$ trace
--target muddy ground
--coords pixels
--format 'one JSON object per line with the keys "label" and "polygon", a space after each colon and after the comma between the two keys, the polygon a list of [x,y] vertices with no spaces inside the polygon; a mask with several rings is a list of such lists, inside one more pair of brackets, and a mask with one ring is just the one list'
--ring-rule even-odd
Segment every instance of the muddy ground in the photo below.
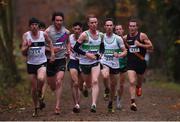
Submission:
{"label": "muddy ground", "polygon": [[92,120],[97,121],[101,120],[102,121],[106,120],[109,121],[116,121],[120,120],[129,121],[139,121],[137,120],[146,121],[180,121],[180,93],[177,92],[173,90],[169,90],[151,86],[148,80],[144,85],[143,83],[143,96],[137,98],[137,101],[138,111],[134,112],[129,109],[130,101],[130,96],[128,90],[128,82],[126,82],[125,87],[124,95],[122,99],[123,101],[122,102],[123,106],[122,110],[116,110],[115,113],[109,113],[107,109],[107,101],[104,101],[103,96],[104,88],[102,84],[102,81],[100,79],[100,92],[97,105],[97,113],[92,113],[89,111],[91,103],[91,96],[90,94],[88,98],[85,98],[81,93],[81,112],[77,114],[72,112],[73,105],[70,86],[69,76],[67,73],[64,82],[62,99],[61,108],[62,110],[60,115],[54,115],[55,96],[48,88],[47,92],[46,101],[46,108],[39,112],[39,116],[35,118],[32,117],[32,110],[33,112],[32,106],[25,106],[20,108],[14,109],[0,113],[0,120],[5,120],[32,121],[36,121],[40,120],[41,121],[47,120],[51,121],[56,120],[62,121],[60,120],[79,120],[88,121]]}

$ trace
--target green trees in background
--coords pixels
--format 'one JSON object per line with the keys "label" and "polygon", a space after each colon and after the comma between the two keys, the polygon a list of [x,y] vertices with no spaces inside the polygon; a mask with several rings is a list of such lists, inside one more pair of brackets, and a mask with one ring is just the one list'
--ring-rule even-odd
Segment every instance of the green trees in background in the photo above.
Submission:
{"label": "green trees in background", "polygon": [[179,52],[180,48],[179,44],[176,43],[176,47],[175,45],[175,41],[179,39],[180,39],[180,9],[179,4],[180,6],[180,1],[178,0],[110,0],[112,1],[107,0],[99,1],[92,0],[90,1],[86,1],[86,9],[91,9],[92,7],[94,13],[98,14],[98,18],[101,20],[108,16],[113,18],[117,22],[123,23],[127,23],[128,19],[129,18],[133,17],[137,17],[140,21],[140,25],[142,25],[140,29],[144,32],[146,32],[153,43],[155,48],[154,53],[151,54],[150,67],[153,68],[162,69],[163,72],[164,70],[167,76],[173,77],[176,81],[180,83],[180,72],[179,74],[180,66],[180,59]]}
{"label": "green trees in background", "polygon": [[[94,13],[98,16],[99,20],[103,21],[105,17],[112,17],[117,22],[122,24],[126,24],[129,18],[132,16],[139,18],[142,22],[141,31],[146,32],[151,39],[154,45],[155,49],[150,62],[152,68],[159,68],[164,70],[169,75],[174,77],[178,82],[180,78],[179,70],[180,66],[179,62],[180,58],[178,54],[179,52],[179,47],[176,43],[176,47],[174,42],[180,38],[179,33],[180,35],[180,9],[179,4],[180,6],[180,0],[137,0],[139,1],[133,0],[104,0],[100,1],[94,0],[85,0],[81,1],[81,5],[74,8],[79,12],[73,13],[77,15],[77,19],[81,20],[85,22],[84,17],[89,13]],[[7,83],[7,85],[17,83],[19,80],[19,76],[16,65],[15,60],[15,56],[13,55],[14,47],[13,42],[14,44],[13,37],[13,23],[12,4],[13,0],[0,0],[0,52],[1,50],[0,57],[0,83]],[[100,22],[100,27],[103,28],[102,22]],[[74,18],[71,20],[74,21]]]}
{"label": "green trees in background", "polygon": [[18,82],[20,78],[15,61],[15,56],[13,55],[14,47],[13,42],[14,44],[13,37],[13,19],[12,4],[12,0],[0,0],[0,77],[0,83],[1,87],[12,86]]}
{"label": "green trees in background", "polygon": [[180,6],[180,1],[178,0],[146,0],[141,0],[134,2],[137,6],[137,8],[138,18],[143,21],[143,24],[142,29],[149,34],[152,40],[155,47],[155,51],[153,54],[153,58],[151,64],[153,68],[162,68],[163,71],[166,71],[166,75],[173,76],[178,83],[180,80],[180,74],[178,70],[179,68],[180,70],[180,63],[179,65],[180,56],[178,56],[178,51],[180,47],[175,48],[175,40],[177,40],[180,38],[179,33],[180,35],[180,9],[179,4]]}

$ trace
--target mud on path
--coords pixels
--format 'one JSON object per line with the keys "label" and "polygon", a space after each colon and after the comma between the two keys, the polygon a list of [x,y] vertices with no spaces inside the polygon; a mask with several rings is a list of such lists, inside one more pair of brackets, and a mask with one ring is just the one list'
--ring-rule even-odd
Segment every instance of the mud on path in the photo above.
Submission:
{"label": "mud on path", "polygon": [[131,121],[135,121],[139,120],[144,121],[161,121],[159,120],[166,121],[180,121],[180,93],[176,92],[177,91],[172,91],[155,87],[153,87],[148,83],[143,84],[143,96],[142,96],[136,99],[137,103],[138,111],[134,112],[129,109],[130,101],[129,99],[130,97],[128,89],[128,83],[125,84],[125,88],[124,95],[122,99],[123,108],[121,111],[117,110],[113,113],[109,113],[107,109],[107,106],[108,102],[103,100],[103,96],[104,88],[102,84],[102,80],[100,80],[100,92],[97,105],[97,111],[96,113],[92,113],[89,111],[91,103],[91,96],[90,94],[88,98],[83,97],[83,95],[81,95],[81,112],[77,114],[76,114],[72,112],[73,104],[70,86],[69,74],[67,72],[66,75],[64,82],[62,100],[61,107],[62,111],[60,115],[54,115],[55,96],[48,88],[47,92],[46,103],[46,108],[39,112],[39,116],[35,118],[32,117],[32,111],[33,111],[32,107],[28,107],[24,106],[24,108],[20,108],[0,113],[0,120],[7,120],[30,121],[39,121],[47,120],[51,121],[56,120],[76,120],[81,121],[81,120],[85,121],[92,120],[96,121],[101,120],[101,121],[105,120],[114,121],[120,120]]}

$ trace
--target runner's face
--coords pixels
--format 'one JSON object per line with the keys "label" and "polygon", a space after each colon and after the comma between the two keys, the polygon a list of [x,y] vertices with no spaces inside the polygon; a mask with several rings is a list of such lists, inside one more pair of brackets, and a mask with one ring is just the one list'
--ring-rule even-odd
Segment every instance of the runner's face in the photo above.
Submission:
{"label": "runner's face", "polygon": [[136,33],[138,29],[137,27],[137,23],[135,22],[129,22],[129,32],[132,34]]}
{"label": "runner's face", "polygon": [[39,28],[38,29],[38,24],[36,23],[32,23],[30,26],[30,30],[33,32],[37,32]]}
{"label": "runner's face", "polygon": [[105,26],[106,33],[112,33],[113,31],[114,26],[112,21],[106,21]]}
{"label": "runner's face", "polygon": [[55,27],[58,29],[60,29],[62,26],[63,22],[63,18],[60,16],[56,16],[54,22]]}
{"label": "runner's face", "polygon": [[89,29],[94,30],[94,32],[97,28],[98,23],[97,18],[89,18],[89,22],[88,23]]}
{"label": "runner's face", "polygon": [[124,31],[121,25],[117,25],[115,28],[115,33],[120,36],[123,36],[124,32]]}
{"label": "runner's face", "polygon": [[75,35],[79,35],[82,31],[82,28],[78,25],[76,26],[74,26],[73,29]]}

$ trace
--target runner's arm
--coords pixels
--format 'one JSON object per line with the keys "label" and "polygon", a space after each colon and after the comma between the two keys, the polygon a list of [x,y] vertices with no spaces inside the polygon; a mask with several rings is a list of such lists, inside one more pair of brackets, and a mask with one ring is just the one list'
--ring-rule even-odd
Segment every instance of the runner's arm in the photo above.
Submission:
{"label": "runner's arm", "polygon": [[87,38],[87,36],[85,32],[83,32],[80,36],[75,45],[73,49],[75,49],[73,50],[79,54],[83,55],[91,59],[96,59],[97,57],[93,54],[86,52],[81,49],[80,48],[80,47],[82,44]]}
{"label": "runner's arm", "polygon": [[47,33],[44,33],[45,40],[47,43],[49,47],[49,51],[51,52],[51,60],[53,61],[55,59],[55,55],[52,42]]}
{"label": "runner's arm", "polygon": [[[49,45],[46,44],[45,50],[48,52],[51,52],[51,50],[49,46]],[[49,30],[49,28],[48,28],[43,32],[46,33],[48,36]],[[50,38],[49,35],[48,37]],[[54,51],[55,53],[55,50]]]}
{"label": "runner's arm", "polygon": [[84,41],[85,39],[86,41],[86,35],[84,31],[80,36],[75,45],[74,44],[74,48],[73,48],[75,52],[82,55],[86,55],[86,52],[81,49],[80,48],[80,47]]}
{"label": "runner's arm", "polygon": [[122,36],[124,37],[122,38],[124,42],[126,48],[127,48],[128,50],[129,46],[127,43],[127,35],[124,35],[126,36]]}
{"label": "runner's arm", "polygon": [[27,38],[26,40],[27,35],[25,34],[23,34],[21,47],[21,51],[23,56],[27,56],[27,52],[29,48]]}
{"label": "runner's arm", "polygon": [[67,46],[67,53],[70,54],[71,52],[72,46],[71,48],[70,39],[68,37]]}
{"label": "runner's arm", "polygon": [[120,57],[125,57],[127,54],[127,49],[125,47],[121,47],[122,52],[117,56]]}
{"label": "runner's arm", "polygon": [[[138,46],[149,50],[153,50],[153,46],[150,40],[146,34],[145,33],[141,33],[140,38],[140,40],[141,42],[138,41],[136,39],[135,44]],[[145,42],[143,43],[145,44],[141,43],[142,42]]]}
{"label": "runner's arm", "polygon": [[118,41],[118,45],[121,49],[122,51],[119,55],[118,53],[118,57],[123,57],[127,55],[127,48],[126,50],[123,38],[119,37],[117,41]]}
{"label": "runner's arm", "polygon": [[101,33],[101,38],[100,51],[98,51],[102,54],[103,54],[105,50],[104,43],[104,35],[105,34]]}
{"label": "runner's arm", "polygon": [[101,42],[100,47],[100,51],[98,51],[102,54],[103,54],[105,50],[104,43],[105,42]]}
{"label": "runner's arm", "polygon": [[67,35],[68,35],[66,44],[67,54],[68,56],[70,53],[70,51],[71,47],[69,47],[70,45],[69,37],[70,33],[70,31],[66,29],[66,31]]}

